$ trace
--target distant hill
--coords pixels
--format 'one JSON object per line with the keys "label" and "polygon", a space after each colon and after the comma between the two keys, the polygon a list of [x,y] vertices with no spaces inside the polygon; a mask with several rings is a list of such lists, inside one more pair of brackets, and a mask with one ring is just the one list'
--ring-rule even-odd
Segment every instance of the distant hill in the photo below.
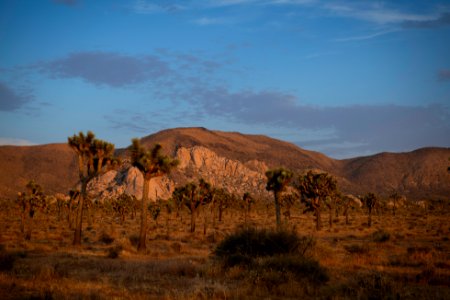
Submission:
{"label": "distant hill", "polygon": [[76,157],[74,153],[67,144],[47,144],[49,145],[27,146],[0,146],[0,197],[14,198],[19,191],[23,191],[27,183],[32,179],[41,184],[47,193],[66,192],[76,184],[78,178]]}
{"label": "distant hill", "polygon": [[177,148],[182,146],[188,148],[195,146],[203,146],[215,152],[221,156],[240,161],[244,163],[251,160],[263,161],[270,167],[284,166],[293,169],[318,168],[329,171],[340,167],[339,161],[334,160],[318,152],[304,150],[293,144],[261,135],[253,135],[243,134],[236,132],[210,131],[204,128],[177,128],[173,129],[168,129],[142,138],[142,143],[148,147],[155,143],[160,143],[169,154],[174,154]]}
{"label": "distant hill", "polygon": [[[370,191],[385,195],[394,189],[412,198],[432,197],[450,199],[450,174],[447,170],[450,154],[450,148],[425,148],[406,153],[382,153],[371,156],[342,160],[336,160],[317,152],[302,149],[293,144],[260,135],[250,135],[233,132],[212,131],[204,128],[176,128],[162,131],[142,138],[142,144],[149,147],[155,143],[160,143],[166,153],[175,156],[180,148],[195,149],[195,156],[205,152],[208,157],[192,157],[188,159],[197,159],[214,160],[203,166],[199,175],[206,177],[215,175],[218,170],[204,170],[210,166],[226,168],[226,160],[232,161],[234,168],[251,170],[263,174],[262,166],[267,168],[283,166],[298,172],[302,172],[308,169],[319,169],[337,176],[341,190],[357,194],[363,194]],[[30,179],[34,179],[49,192],[66,192],[77,183],[77,169],[75,153],[65,144],[53,144],[37,146],[0,146],[0,197],[14,198]],[[205,148],[215,153],[218,157],[213,157],[211,152],[200,150]],[[220,182],[221,178],[210,178],[214,182]],[[125,156],[125,148],[117,152]],[[173,175],[179,179],[185,174]],[[200,171],[199,167],[192,172]],[[237,176],[243,176],[240,172]]]}

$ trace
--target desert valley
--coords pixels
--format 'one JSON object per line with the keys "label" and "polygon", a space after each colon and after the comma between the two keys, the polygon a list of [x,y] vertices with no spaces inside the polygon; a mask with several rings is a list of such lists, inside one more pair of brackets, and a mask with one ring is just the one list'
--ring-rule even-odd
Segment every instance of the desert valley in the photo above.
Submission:
{"label": "desert valley", "polygon": [[[31,146],[0,146],[0,299],[351,299],[450,299],[450,148],[424,148],[405,153],[381,153],[370,156],[339,160],[267,136],[208,130],[204,128],[177,128],[162,131],[139,139],[139,148],[115,149],[117,163],[99,166],[99,172],[90,174],[95,162],[101,161],[97,153],[88,166],[85,198],[80,183],[80,169],[76,149],[67,143]],[[157,144],[162,146],[156,165],[169,158],[176,161],[171,169],[149,179],[148,204],[141,201],[146,184],[145,170],[139,168],[136,150],[151,150]],[[145,249],[141,247],[142,202],[146,204]],[[73,244],[78,218],[82,224],[80,242]]]}

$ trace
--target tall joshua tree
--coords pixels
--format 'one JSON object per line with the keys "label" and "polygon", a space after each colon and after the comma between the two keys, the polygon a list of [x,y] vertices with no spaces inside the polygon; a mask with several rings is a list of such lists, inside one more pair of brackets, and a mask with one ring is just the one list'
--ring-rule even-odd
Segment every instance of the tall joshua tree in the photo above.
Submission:
{"label": "tall joshua tree", "polygon": [[113,157],[114,151],[114,145],[110,143],[95,138],[94,132],[88,131],[86,135],[81,132],[77,135],[68,138],[68,145],[74,150],[78,157],[79,177],[81,188],[78,207],[77,208],[76,224],[73,243],[75,245],[81,245],[82,222],[84,203],[87,197],[87,186],[90,181],[96,177],[102,174],[112,167],[118,162],[116,158]]}
{"label": "tall joshua tree", "polygon": [[144,178],[143,192],[141,208],[141,220],[140,233],[138,247],[138,252],[146,252],[147,215],[146,217],[150,181],[154,178],[162,176],[169,173],[172,169],[178,165],[178,161],[166,156],[161,153],[162,147],[160,144],[155,144],[152,149],[148,150],[143,147],[140,143],[140,140],[136,138],[132,140],[132,144],[130,147],[131,161],[132,165],[138,169],[142,174]]}
{"label": "tall joshua tree", "polygon": [[280,196],[290,182],[294,174],[289,170],[282,168],[278,168],[276,169],[268,170],[266,173],[267,181],[266,190],[273,191],[274,195],[275,210],[276,214],[276,219],[277,229],[280,229],[281,225],[280,201]]}
{"label": "tall joshua tree", "polygon": [[325,202],[327,198],[335,194],[337,190],[336,180],[331,176],[326,173],[315,173],[311,171],[308,171],[307,174],[299,177],[299,181],[297,187],[302,196],[302,201],[306,202],[306,205],[312,210],[313,210],[316,216],[316,229],[320,231],[321,225],[321,208],[321,204]]}

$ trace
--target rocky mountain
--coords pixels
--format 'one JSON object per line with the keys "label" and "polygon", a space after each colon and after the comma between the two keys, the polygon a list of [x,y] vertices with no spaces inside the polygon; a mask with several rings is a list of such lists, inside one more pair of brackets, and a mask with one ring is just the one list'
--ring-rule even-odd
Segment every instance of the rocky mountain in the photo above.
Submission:
{"label": "rocky mountain", "polygon": [[[142,138],[142,144],[149,147],[155,143],[160,143],[167,154],[175,157],[181,162],[177,170],[168,176],[151,181],[150,198],[168,198],[175,186],[203,177],[217,187],[224,187],[237,195],[248,191],[260,198],[270,196],[265,190],[265,170],[274,167],[283,166],[300,173],[310,169],[319,169],[330,173],[338,179],[341,190],[356,194],[363,194],[370,191],[385,195],[395,189],[411,198],[432,197],[449,199],[450,191],[450,175],[447,171],[450,148],[426,148],[407,153],[381,153],[376,155],[345,160],[335,160],[320,153],[302,149],[292,144],[260,135],[249,135],[233,132],[211,131],[204,128],[180,128],[166,130]],[[26,147],[0,146],[0,197],[12,198],[23,189],[27,181],[34,178],[49,193],[66,192],[77,184],[77,169],[75,155],[67,145],[63,144]],[[125,160],[124,165],[118,170],[108,172],[91,184],[90,190],[93,197],[113,197],[124,192],[141,197],[143,180],[138,171],[126,162],[127,151],[123,149],[117,151]]]}

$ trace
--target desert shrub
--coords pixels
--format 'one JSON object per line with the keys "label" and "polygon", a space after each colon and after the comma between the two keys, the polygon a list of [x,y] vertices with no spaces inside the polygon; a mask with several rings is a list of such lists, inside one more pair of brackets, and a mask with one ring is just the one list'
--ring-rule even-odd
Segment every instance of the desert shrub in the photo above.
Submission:
{"label": "desert shrub", "polygon": [[372,236],[373,241],[379,243],[388,241],[390,238],[390,233],[387,232],[381,229],[373,233]]}
{"label": "desert shrub", "polygon": [[300,237],[295,232],[283,231],[278,231],[260,230],[253,228],[244,228],[226,237],[215,249],[214,255],[230,267],[237,264],[249,264],[254,258],[272,256],[286,254],[297,254],[303,256],[314,247],[315,241],[310,237]]}
{"label": "desert shrub", "polygon": [[347,297],[355,299],[397,299],[397,294],[392,284],[393,280],[386,275],[382,273],[374,271],[365,271],[355,274],[346,285],[345,291],[344,293]]}
{"label": "desert shrub", "polygon": [[121,253],[123,249],[124,248],[120,245],[116,245],[118,246],[114,246],[107,249],[107,258],[111,258],[113,259],[118,258]]}
{"label": "desert shrub", "polygon": [[[272,295],[285,296],[297,295],[297,292],[327,282],[329,278],[326,270],[316,261],[307,254],[314,248],[315,242],[311,237],[299,237],[295,232],[281,231],[258,230],[253,228],[239,230],[225,238],[216,248],[214,252],[215,257],[222,265],[222,269],[228,271],[239,270],[240,278],[254,289],[255,284],[262,292],[266,291]],[[290,286],[291,288],[287,290],[282,286]]]}
{"label": "desert shrub", "polygon": [[107,245],[109,245],[113,243],[114,242],[114,238],[107,234],[107,233],[104,232],[100,235],[99,240],[99,241]]}

